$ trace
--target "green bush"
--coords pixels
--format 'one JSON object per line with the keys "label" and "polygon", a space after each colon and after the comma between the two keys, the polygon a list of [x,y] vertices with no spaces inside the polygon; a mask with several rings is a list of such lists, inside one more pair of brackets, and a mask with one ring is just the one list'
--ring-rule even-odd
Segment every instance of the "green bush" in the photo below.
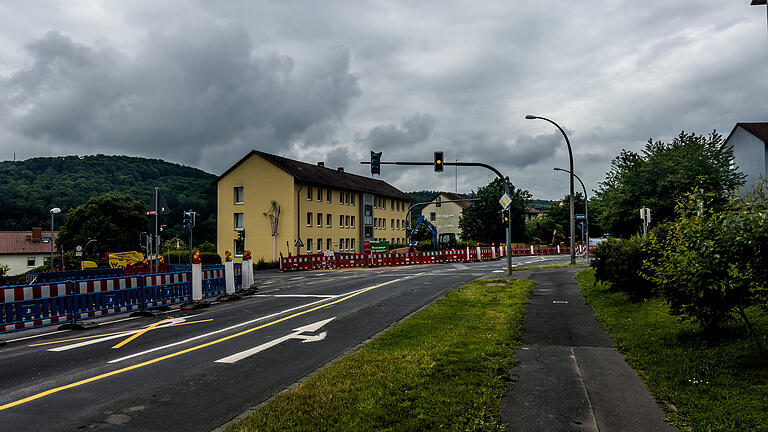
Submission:
{"label": "green bush", "polygon": [[265,261],[262,257],[258,262],[254,263],[253,266],[254,271],[258,270],[262,270],[273,269],[279,268],[279,261]]}
{"label": "green bush", "polygon": [[643,266],[645,261],[654,257],[649,241],[639,234],[627,239],[610,239],[597,245],[593,250],[594,258],[590,263],[596,272],[596,280],[610,282],[613,290],[627,293],[635,301],[652,297],[654,293],[654,284],[643,276]]}
{"label": "green bush", "polygon": [[222,264],[222,260],[221,258],[217,253],[213,252],[202,252],[201,250],[200,255],[202,265],[203,264]]}
{"label": "green bush", "polygon": [[647,268],[651,278],[659,287],[659,291],[669,303],[671,313],[699,323],[708,334],[715,334],[728,321],[737,317],[741,319],[759,347],[765,353],[760,336],[754,332],[744,310],[753,306],[768,309],[768,235],[767,205],[764,192],[764,183],[750,194],[743,196],[731,195],[726,208],[707,206],[711,195],[695,191],[676,208],[678,218],[664,235],[651,236],[653,247],[661,252],[658,259]]}

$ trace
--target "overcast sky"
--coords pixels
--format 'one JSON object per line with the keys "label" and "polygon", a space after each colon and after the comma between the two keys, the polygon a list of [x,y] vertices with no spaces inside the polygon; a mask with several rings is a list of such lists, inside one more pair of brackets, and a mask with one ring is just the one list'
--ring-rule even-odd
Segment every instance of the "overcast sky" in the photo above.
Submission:
{"label": "overcast sky", "polygon": [[[0,160],[62,155],[120,154],[159,158],[220,174],[252,149],[256,149],[366,175],[370,150],[382,151],[384,161],[431,161],[435,150],[444,150],[446,161],[489,162],[537,198],[555,199],[567,194],[567,174],[552,171],[552,167],[568,168],[567,148],[559,132],[547,122],[523,119],[528,113],[551,118],[564,127],[573,145],[576,173],[594,190],[621,149],[640,150],[648,139],[669,141],[681,131],[705,134],[715,129],[726,136],[738,121],[768,121],[768,42],[765,6],[749,6],[750,0],[536,1],[253,1],[5,1],[0,6]],[[436,175],[430,167],[408,168],[384,165],[381,178],[406,191],[427,189],[454,191],[455,169]],[[477,167],[458,170],[458,188],[461,193],[487,184],[493,174]]]}

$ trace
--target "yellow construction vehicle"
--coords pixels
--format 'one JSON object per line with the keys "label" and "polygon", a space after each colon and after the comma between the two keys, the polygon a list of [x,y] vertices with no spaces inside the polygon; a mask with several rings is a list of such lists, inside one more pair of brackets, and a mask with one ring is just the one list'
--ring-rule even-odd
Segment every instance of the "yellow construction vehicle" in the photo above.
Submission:
{"label": "yellow construction vehicle", "polygon": [[556,245],[556,239],[561,239],[561,243],[565,242],[566,239],[567,241],[567,237],[556,229],[553,232],[552,240],[551,243],[552,245]]}
{"label": "yellow construction vehicle", "polygon": [[124,268],[144,261],[144,256],[142,253],[135,251],[126,252],[108,253],[108,260],[110,268]]}

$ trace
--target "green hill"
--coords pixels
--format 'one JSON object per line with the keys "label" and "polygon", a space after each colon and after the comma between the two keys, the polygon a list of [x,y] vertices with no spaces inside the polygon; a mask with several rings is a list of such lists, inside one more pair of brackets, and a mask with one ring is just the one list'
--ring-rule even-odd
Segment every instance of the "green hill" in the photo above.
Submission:
{"label": "green hill", "polygon": [[[71,156],[0,162],[0,230],[28,230],[32,227],[50,227],[50,208],[58,207],[65,213],[91,198],[107,193],[123,193],[148,204],[152,201],[155,187],[159,188],[171,211],[163,223],[169,226],[166,238],[182,234],[183,211],[192,209],[198,212],[198,221],[194,233],[195,243],[206,241],[216,242],[216,188],[213,182],[216,176],[198,169],[154,159],[124,156],[95,155],[91,156]],[[59,227],[63,220],[60,214],[55,221]]]}

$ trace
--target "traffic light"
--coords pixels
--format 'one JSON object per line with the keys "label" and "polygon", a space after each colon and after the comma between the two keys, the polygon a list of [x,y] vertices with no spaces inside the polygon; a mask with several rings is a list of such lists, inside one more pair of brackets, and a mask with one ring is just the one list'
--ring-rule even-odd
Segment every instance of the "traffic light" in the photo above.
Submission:
{"label": "traffic light", "polygon": [[383,152],[375,152],[371,151],[371,174],[379,174],[380,176],[380,161],[382,153]]}
{"label": "traffic light", "polygon": [[509,215],[508,211],[504,210],[502,210],[502,221],[505,225],[508,224],[509,220]]}
{"label": "traffic light", "polygon": [[434,153],[434,171],[437,172],[443,172],[444,168],[444,163],[443,152],[441,151],[437,151],[435,152]]}
{"label": "traffic light", "polygon": [[187,232],[190,230],[192,221],[191,212],[187,211],[184,212],[183,223],[184,231]]}
{"label": "traffic light", "polygon": [[245,233],[244,229],[236,231],[238,232],[238,240],[240,241],[244,241],[245,237]]}

